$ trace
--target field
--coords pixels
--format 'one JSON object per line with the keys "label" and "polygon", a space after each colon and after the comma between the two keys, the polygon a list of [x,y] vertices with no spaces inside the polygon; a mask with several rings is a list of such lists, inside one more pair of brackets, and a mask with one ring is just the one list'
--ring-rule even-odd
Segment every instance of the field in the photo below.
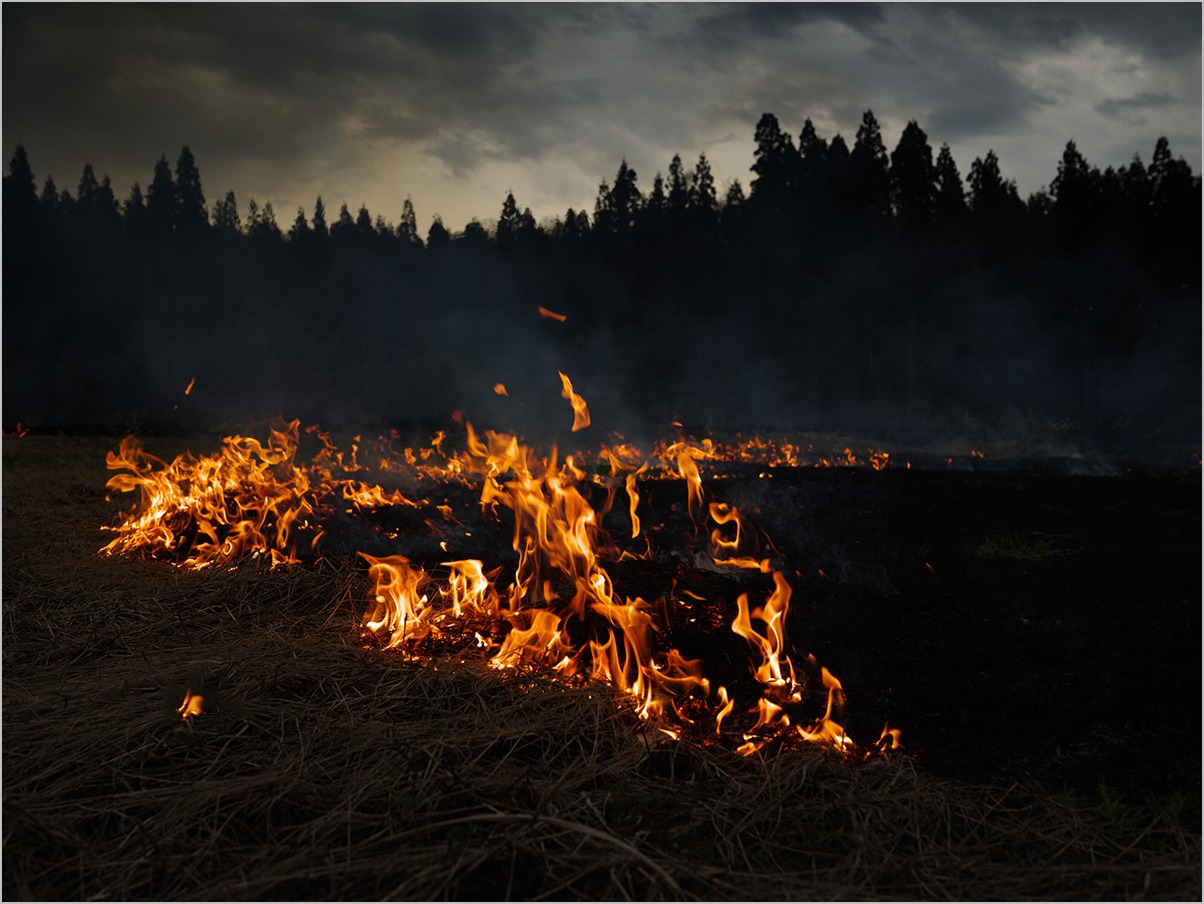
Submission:
{"label": "field", "polygon": [[[718,490],[757,516],[792,571],[791,639],[841,679],[849,699],[847,726],[857,740],[873,741],[884,720],[903,730],[903,750],[853,764],[826,750],[765,748],[754,755],[669,741],[601,685],[565,686],[536,670],[499,673],[471,650],[420,660],[366,646],[357,629],[369,591],[364,561],[336,550],[314,565],[182,572],[163,562],[96,555],[128,499],[106,500],[104,456],[115,439],[6,435],[3,447],[3,634],[4,898],[15,899],[1188,899],[1200,899],[1200,493],[1199,469],[1075,477],[1058,470],[816,470],[731,478]],[[672,522],[681,482],[646,488],[648,511]],[[187,689],[205,694],[205,713],[183,722],[177,711]],[[623,576],[652,591],[666,575],[636,568]]]}

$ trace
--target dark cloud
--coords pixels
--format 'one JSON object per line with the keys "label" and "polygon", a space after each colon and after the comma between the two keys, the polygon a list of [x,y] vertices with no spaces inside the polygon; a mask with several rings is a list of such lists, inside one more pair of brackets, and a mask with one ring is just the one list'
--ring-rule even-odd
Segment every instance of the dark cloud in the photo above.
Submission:
{"label": "dark cloud", "polygon": [[1116,118],[1128,123],[1143,124],[1147,121],[1145,117],[1141,116],[1141,112],[1150,108],[1167,107],[1175,101],[1169,94],[1143,92],[1134,96],[1123,98],[1108,98],[1096,105],[1095,110],[1103,115]]}
{"label": "dark cloud", "polygon": [[[531,169],[531,182],[565,183],[582,178],[577,196],[559,198],[552,213],[583,202],[624,156],[650,179],[677,152],[690,161],[715,137],[747,135],[746,155],[717,176],[747,180],[754,122],[769,110],[796,136],[804,118],[850,139],[864,108],[872,108],[887,128],[917,117],[935,142],[989,142],[1002,135],[1027,135],[1052,160],[1067,136],[1036,134],[1034,124],[1050,109],[1074,108],[1104,124],[1164,130],[1198,162],[1200,7],[1190,4],[772,4],[8,4],[3,7],[3,117],[7,145],[25,142],[40,176],[53,170],[62,186],[89,161],[114,176],[120,193],[136,178],[146,184],[157,156],[191,145],[204,171],[247,196],[289,192],[288,185],[371,178],[392,184],[421,169],[425,190],[436,191],[418,156],[441,163],[440,178],[464,191],[480,173],[503,164]],[[1035,59],[1057,60],[1070,73],[1082,64],[1076,50],[1094,40],[1122,49],[1135,66],[1106,91],[1082,101],[1068,86],[1043,82],[1025,67]],[[1153,111],[1187,125],[1175,132],[1152,118]],[[272,184],[239,184],[240,179],[274,173]],[[1137,70],[1176,73],[1178,81],[1145,77]],[[1150,147],[1155,136],[1141,133],[1136,144]],[[488,183],[479,192],[505,191]]]}

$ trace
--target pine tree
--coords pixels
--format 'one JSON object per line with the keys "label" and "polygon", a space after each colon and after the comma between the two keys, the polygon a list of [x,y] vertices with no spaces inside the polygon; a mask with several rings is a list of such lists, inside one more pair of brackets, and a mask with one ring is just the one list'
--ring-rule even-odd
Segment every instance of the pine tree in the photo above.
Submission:
{"label": "pine tree", "polygon": [[935,165],[936,194],[934,200],[934,219],[940,229],[955,229],[962,223],[967,211],[964,189],[960,174],[947,143],[943,143],[937,157]]}
{"label": "pine tree", "polygon": [[5,218],[12,217],[10,223],[31,222],[39,208],[34,175],[29,163],[27,154],[23,145],[18,145],[9,164],[9,173],[3,177],[3,202]]}
{"label": "pine tree", "polygon": [[866,110],[856,136],[855,143],[850,155],[850,183],[854,190],[853,197],[855,209],[877,219],[885,221],[890,216],[890,183],[888,169],[888,157],[877,120],[871,110]]}
{"label": "pine tree", "polygon": [[315,202],[313,218],[313,233],[316,238],[323,239],[329,235],[325,217],[325,208],[321,196],[318,196]]}
{"label": "pine tree", "polygon": [[508,192],[503,204],[496,229],[496,240],[499,247],[504,248],[512,247],[518,235],[520,214],[512,191]]}
{"label": "pine tree", "polygon": [[752,199],[773,197],[775,204],[783,204],[794,187],[797,170],[798,156],[790,136],[781,130],[777,117],[770,113],[764,113],[756,126],[754,138],[756,146],[754,153],[754,162],[750,169],[758,176],[751,182]]}
{"label": "pine tree", "polygon": [[902,231],[911,233],[927,231],[933,224],[936,206],[937,177],[927,136],[914,120],[906,126],[890,159],[890,172],[891,194],[896,221]]}
{"label": "pine tree", "polygon": [[189,147],[185,145],[181,150],[176,167],[176,190],[178,194],[178,203],[176,228],[180,234],[192,238],[204,232],[208,225],[208,214],[199,171]]}
{"label": "pine tree", "polygon": [[288,233],[290,241],[295,242],[305,242],[311,235],[311,230],[306,218],[304,208],[299,206],[295,220]]}
{"label": "pine tree", "polygon": [[611,207],[615,220],[615,228],[626,230],[633,226],[642,206],[643,198],[637,186],[637,175],[635,170],[629,167],[625,159],[622,159],[611,194]]}
{"label": "pine tree", "polygon": [[229,190],[223,200],[219,201],[214,205],[213,214],[213,226],[218,233],[224,236],[234,236],[241,233],[241,222],[234,190]]}
{"label": "pine tree", "polygon": [[428,231],[427,240],[427,245],[432,251],[444,248],[450,241],[450,236],[442,221],[440,216],[436,214]]}
{"label": "pine tree", "polygon": [[401,239],[404,246],[421,246],[421,238],[418,233],[415,209],[411,200],[408,196],[404,202],[401,217],[397,227],[397,236]]}
{"label": "pine tree", "polygon": [[166,156],[162,155],[160,159],[155,165],[153,178],[148,190],[147,203],[147,216],[151,233],[159,238],[171,235],[178,218],[179,201],[177,189]]}
{"label": "pine tree", "polygon": [[146,235],[148,227],[146,206],[140,183],[134,181],[129,195],[122,205],[122,217],[126,234],[133,237],[141,237]]}

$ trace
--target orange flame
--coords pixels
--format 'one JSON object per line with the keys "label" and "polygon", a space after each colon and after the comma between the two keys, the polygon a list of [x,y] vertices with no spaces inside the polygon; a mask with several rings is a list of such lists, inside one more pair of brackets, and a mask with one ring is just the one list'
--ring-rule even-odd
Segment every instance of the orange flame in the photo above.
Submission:
{"label": "orange flame", "polygon": [[500,383],[495,384],[493,388],[494,393],[500,396],[508,397],[508,393],[504,384],[499,382]]}
{"label": "orange flame", "polygon": [[590,426],[590,417],[586,402],[581,396],[574,392],[571,381],[563,372],[559,372],[562,385],[562,397],[569,400],[574,412],[574,421],[571,432],[575,432]]}
{"label": "orange flame", "polygon": [[[375,556],[362,552],[373,588],[361,625],[385,647],[427,656],[436,642],[474,643],[497,669],[537,664],[567,680],[607,682],[668,737],[715,738],[741,734],[740,753],[751,754],[776,741],[823,745],[846,755],[859,752],[841,725],[844,693],[839,681],[811,657],[796,670],[785,632],[792,587],[756,550],[763,537],[733,504],[709,500],[701,471],[719,461],[751,461],[762,453],[795,468],[805,464],[799,448],[755,438],[729,446],[706,439],[660,444],[651,460],[622,440],[601,450],[600,458],[611,466],[605,479],[587,454],[540,455],[510,435],[488,431],[479,435],[467,421],[463,451],[444,452],[442,431],[423,449],[393,450],[396,433],[365,449],[364,460],[407,481],[406,490],[424,480],[479,485],[479,505],[485,518],[509,508],[517,563],[508,585],[495,583],[502,569],[488,571],[479,559],[446,560],[428,572],[402,555]],[[115,531],[118,535],[102,553],[149,551],[191,568],[228,564],[248,556],[267,556],[273,564],[296,562],[295,547],[306,537],[316,550],[326,518],[348,505],[347,512],[403,507],[428,510],[427,525],[435,533],[463,529],[448,499],[440,505],[373,484],[359,456],[359,436],[345,453],[316,425],[305,432],[320,448],[307,465],[298,458],[298,421],[273,428],[268,442],[228,436],[217,455],[197,458],[187,453],[168,463],[145,452],[129,437],[109,457],[110,491],[139,491],[139,505]],[[600,526],[621,487],[627,491],[632,539],[641,535],[639,477],[647,474],[684,481],[696,538],[720,565],[772,573],[773,589],[761,606],[751,605],[749,593],[739,594],[731,631],[744,640],[751,655],[749,674],[760,697],[713,686],[700,661],[688,659],[669,643],[670,605],[687,609],[703,598],[683,588],[653,602],[617,595],[607,563],[629,556]],[[886,728],[866,754],[898,747],[899,730]],[[847,449],[838,463],[875,467],[889,459],[885,452],[862,461]],[[588,420],[585,404],[562,372],[563,393]],[[201,712],[199,695],[193,712],[187,696],[179,712],[185,720]],[[595,487],[605,487],[606,506],[594,509]],[[704,511],[713,523],[708,536],[700,531]]]}
{"label": "orange flame", "polygon": [[178,707],[176,711],[181,717],[181,722],[190,723],[192,719],[204,713],[202,706],[204,699],[203,695],[194,695],[189,688],[185,693],[182,704]]}
{"label": "orange flame", "polygon": [[566,315],[552,311],[540,305],[537,309],[541,317],[554,320],[563,323],[567,319]]}

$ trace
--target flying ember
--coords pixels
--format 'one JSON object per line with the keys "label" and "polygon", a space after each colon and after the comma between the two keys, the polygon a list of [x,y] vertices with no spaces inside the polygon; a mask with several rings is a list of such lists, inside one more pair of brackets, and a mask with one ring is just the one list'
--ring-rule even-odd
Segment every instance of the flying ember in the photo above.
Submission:
{"label": "flying ember", "polygon": [[[476,648],[498,670],[538,670],[569,683],[605,682],[631,703],[639,718],[671,737],[702,744],[725,743],[746,756],[768,745],[815,745],[858,759],[899,745],[899,731],[885,727],[876,741],[859,746],[844,729],[845,696],[840,681],[808,654],[799,659],[785,629],[793,590],[770,542],[735,504],[711,498],[702,471],[719,463],[757,462],[758,467],[887,466],[886,452],[815,457],[792,444],[757,437],[732,444],[682,437],[644,452],[619,438],[592,451],[541,453],[512,435],[465,426],[463,450],[450,450],[441,431],[425,447],[397,449],[398,434],[364,444],[357,436],[345,452],[323,431],[294,422],[273,427],[266,443],[242,436],[227,436],[219,452],[206,456],[180,455],[169,463],[148,453],[130,436],[107,458],[110,491],[139,493],[138,505],[111,530],[117,535],[102,554],[140,554],[170,561],[185,569],[229,566],[254,558],[275,567],[319,559],[337,532],[349,552],[356,540],[372,586],[361,624],[366,644],[420,658]],[[745,583],[734,604],[672,563],[696,562],[697,573]],[[562,372],[563,395],[574,409],[573,433],[590,424],[586,403]],[[647,491],[675,496],[676,525],[647,503]],[[185,720],[200,713],[199,697],[179,708]],[[716,661],[735,662],[746,655],[747,668],[724,671]],[[317,448],[308,458],[298,453],[303,443]]]}

